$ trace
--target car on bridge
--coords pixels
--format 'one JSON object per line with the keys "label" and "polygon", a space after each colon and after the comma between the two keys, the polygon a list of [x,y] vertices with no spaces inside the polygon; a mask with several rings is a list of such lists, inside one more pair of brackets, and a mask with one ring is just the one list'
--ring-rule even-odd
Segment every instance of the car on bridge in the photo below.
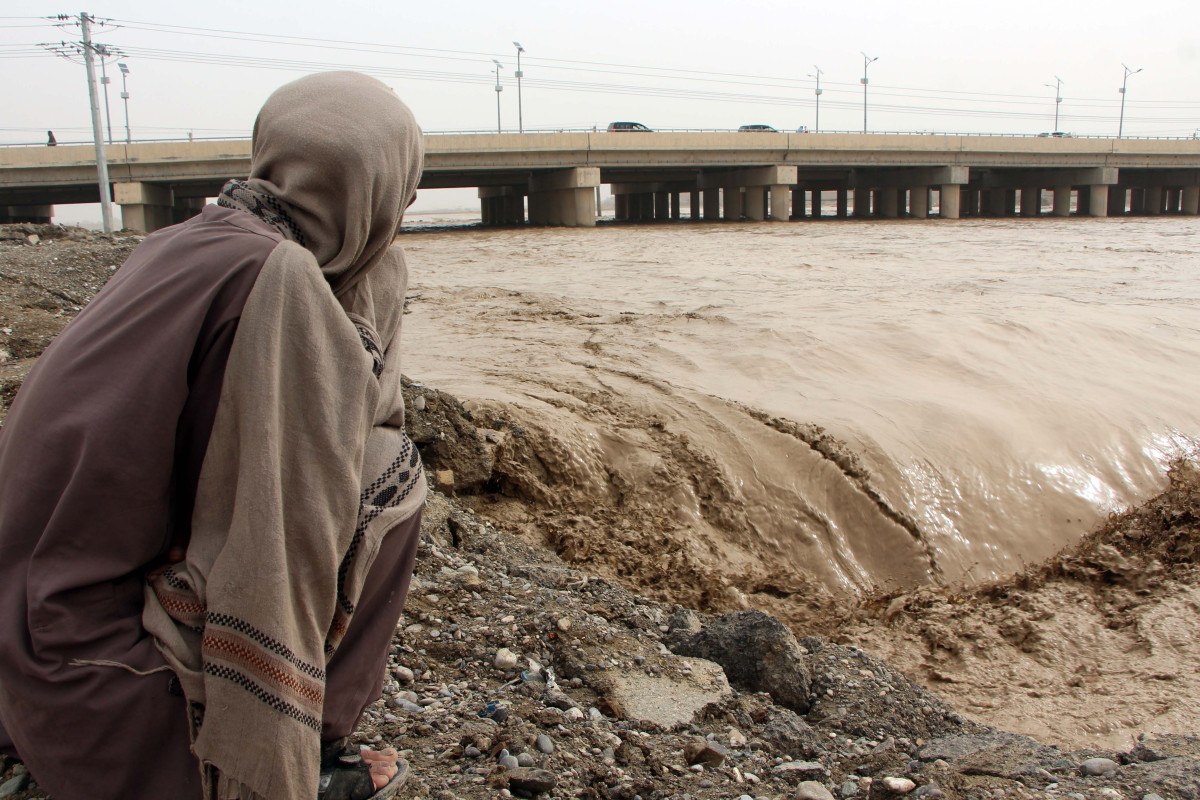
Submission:
{"label": "car on bridge", "polygon": [[1057,131],[1052,132],[1045,132],[1037,134],[1039,138],[1073,138],[1075,135],[1069,132]]}
{"label": "car on bridge", "polygon": [[609,124],[607,130],[609,132],[652,132],[652,129],[641,123],[625,121],[616,121]]}
{"label": "car on bridge", "polygon": [[778,132],[778,130],[772,126],[765,124],[747,124],[739,127],[738,132]]}

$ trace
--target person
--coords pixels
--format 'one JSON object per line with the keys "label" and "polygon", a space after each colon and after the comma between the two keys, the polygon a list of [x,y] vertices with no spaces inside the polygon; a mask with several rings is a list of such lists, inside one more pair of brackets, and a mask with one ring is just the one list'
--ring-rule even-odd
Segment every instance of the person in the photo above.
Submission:
{"label": "person", "polygon": [[303,77],[274,91],[255,120],[249,180],[231,182],[198,217],[148,236],[93,300],[43,353],[18,394],[0,434],[0,751],[19,757],[54,800],[93,798],[324,798],[336,800],[392,797],[409,772],[394,750],[356,752],[345,744],[364,708],[381,694],[388,650],[412,574],[426,487],[419,456],[404,432],[400,380],[400,330],[408,268],[394,239],[421,177],[423,136],[411,113],[387,85],[358,73],[334,72]]}
{"label": "person", "polygon": [[47,131],[48,138],[47,142],[47,146],[57,146],[57,141],[55,136],[52,130]]}

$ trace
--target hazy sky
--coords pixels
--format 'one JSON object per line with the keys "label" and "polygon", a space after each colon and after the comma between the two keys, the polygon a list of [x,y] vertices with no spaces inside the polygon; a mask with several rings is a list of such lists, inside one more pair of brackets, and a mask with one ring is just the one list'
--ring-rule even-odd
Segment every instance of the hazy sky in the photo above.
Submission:
{"label": "hazy sky", "polygon": [[[526,47],[522,93],[525,129],[604,127],[611,120],[636,120],[655,128],[729,128],[760,121],[784,129],[815,125],[813,65],[822,68],[821,129],[862,130],[862,51],[879,59],[870,66],[869,124],[872,129],[1034,133],[1053,129],[1055,75],[1063,79],[1060,129],[1081,134],[1116,134],[1123,63],[1144,71],[1129,78],[1125,135],[1192,136],[1200,126],[1200,3],[1190,0],[1063,2],[926,2],[915,0],[829,3],[710,0],[652,0],[392,2],[290,2],[109,0],[86,10],[113,23],[96,32],[95,40],[123,50],[129,67],[130,121],[134,138],[247,135],[261,101],[274,87],[304,72],[353,67],[385,79],[411,105],[425,130],[496,130],[493,57],[502,61],[502,127],[517,128],[514,39]],[[35,1],[0,0],[0,143],[43,141],[48,128],[63,142],[90,140],[84,68],[29,46],[40,43],[79,40],[79,28],[35,27],[38,15],[77,14],[79,10]],[[125,136],[119,72],[112,64],[109,97],[114,138]]]}

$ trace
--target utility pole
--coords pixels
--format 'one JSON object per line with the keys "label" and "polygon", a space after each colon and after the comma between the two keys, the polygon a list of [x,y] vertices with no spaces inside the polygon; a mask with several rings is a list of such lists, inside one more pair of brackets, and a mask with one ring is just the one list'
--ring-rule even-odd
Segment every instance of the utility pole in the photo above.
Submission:
{"label": "utility pole", "polygon": [[131,137],[129,119],[129,93],[127,87],[127,79],[129,72],[128,66],[123,62],[119,62],[118,65],[122,78],[122,91],[120,95],[124,102],[125,116],[126,140],[127,145],[131,143]]}
{"label": "utility pole", "polygon": [[85,12],[80,12],[79,17],[82,33],[82,39],[88,87],[99,184],[103,229],[105,233],[111,233],[113,229],[113,218],[108,170],[101,127],[98,95],[96,89],[96,83],[94,59],[95,52],[91,39],[91,25],[94,20]]}
{"label": "utility pole", "polygon": [[497,109],[497,133],[502,133],[501,122],[501,108],[500,95],[503,90],[500,80],[500,71],[502,67],[501,63],[497,59],[492,59],[495,66],[496,83],[495,86]]}
{"label": "utility pole", "polygon": [[1047,88],[1056,88],[1056,100],[1054,125],[1053,132],[1060,132],[1059,123],[1059,115],[1060,105],[1062,101],[1061,91],[1062,79],[1055,75],[1056,85],[1044,84]]}
{"label": "utility pole", "polygon": [[816,101],[816,110],[814,131],[819,132],[820,128],[819,119],[820,97],[823,92],[820,83],[822,72],[819,66],[814,64],[815,74],[810,74],[809,77],[815,77],[816,81],[815,95]]}
{"label": "utility pole", "polygon": [[517,81],[518,95],[519,132],[523,134],[523,114],[522,103],[521,80],[523,76],[523,72],[521,68],[521,55],[524,51],[523,46],[518,42],[514,41],[513,43],[517,50],[517,68],[515,75]]}
{"label": "utility pole", "polygon": [[1132,69],[1123,63],[1124,73],[1123,84],[1119,91],[1121,95],[1120,120],[1119,122],[1118,139],[1122,138],[1123,132],[1123,122],[1125,106],[1127,79],[1130,75],[1140,73],[1143,68]]}
{"label": "utility pole", "polygon": [[878,59],[878,57],[870,57],[864,52],[862,52],[864,60],[864,74],[861,80],[863,88],[863,111],[864,117],[863,128],[863,132],[867,134],[868,128],[868,69],[869,65]]}
{"label": "utility pole", "polygon": [[106,72],[106,59],[110,54],[105,45],[98,44],[94,46],[98,55],[101,68],[101,78],[100,83],[103,88],[104,101],[107,135],[107,142],[109,145],[113,144],[111,117],[108,89],[110,82]]}

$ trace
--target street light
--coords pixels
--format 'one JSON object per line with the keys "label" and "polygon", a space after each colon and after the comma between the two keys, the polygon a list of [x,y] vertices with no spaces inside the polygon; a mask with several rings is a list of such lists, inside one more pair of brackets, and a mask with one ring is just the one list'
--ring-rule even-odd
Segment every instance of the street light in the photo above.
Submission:
{"label": "street light", "polygon": [[1126,86],[1129,75],[1140,73],[1143,68],[1133,69],[1122,63],[1124,70],[1124,75],[1122,87],[1119,90],[1121,97],[1120,122],[1119,121],[1118,139],[1122,138],[1123,130],[1123,121],[1125,105],[1126,91]]}
{"label": "street light", "polygon": [[502,133],[501,124],[501,113],[500,94],[503,90],[500,81],[500,72],[502,65],[497,59],[492,59],[495,66],[496,83],[495,87],[497,106],[497,133]]}
{"label": "street light", "polygon": [[521,89],[521,80],[523,76],[523,72],[521,68],[521,55],[524,51],[523,46],[518,42],[514,41],[513,44],[517,50],[517,68],[515,73],[518,89],[519,132],[523,134],[523,115]]}
{"label": "street light", "polygon": [[130,145],[131,141],[128,106],[129,96],[127,89],[127,77],[130,71],[127,65],[123,62],[118,62],[118,67],[122,77],[122,90],[119,97],[124,101],[126,136],[126,143]]}
{"label": "street light", "polygon": [[820,85],[820,81],[822,70],[816,65],[814,65],[815,75],[810,73],[808,77],[814,77],[816,81],[815,95],[816,99],[815,131],[819,133],[819,111],[820,97],[823,91]]}
{"label": "street light", "polygon": [[104,96],[107,133],[107,144],[112,144],[112,137],[111,116],[109,103],[108,88],[110,81],[106,73],[106,58],[111,55],[105,45],[94,45],[95,52],[100,56],[100,63],[102,72],[102,76],[100,82],[103,88]]}
{"label": "street light", "polygon": [[870,57],[864,52],[861,51],[864,59],[864,74],[861,80],[863,87],[863,109],[864,115],[863,132],[866,133],[868,129],[867,117],[868,109],[868,104],[867,89],[869,81],[867,71],[870,64],[878,60],[878,57]]}
{"label": "street light", "polygon": [[1054,126],[1053,131],[1057,132],[1060,130],[1059,125],[1059,113],[1060,105],[1062,101],[1061,90],[1062,79],[1055,75],[1056,85],[1044,84],[1047,88],[1056,88],[1056,101]]}

